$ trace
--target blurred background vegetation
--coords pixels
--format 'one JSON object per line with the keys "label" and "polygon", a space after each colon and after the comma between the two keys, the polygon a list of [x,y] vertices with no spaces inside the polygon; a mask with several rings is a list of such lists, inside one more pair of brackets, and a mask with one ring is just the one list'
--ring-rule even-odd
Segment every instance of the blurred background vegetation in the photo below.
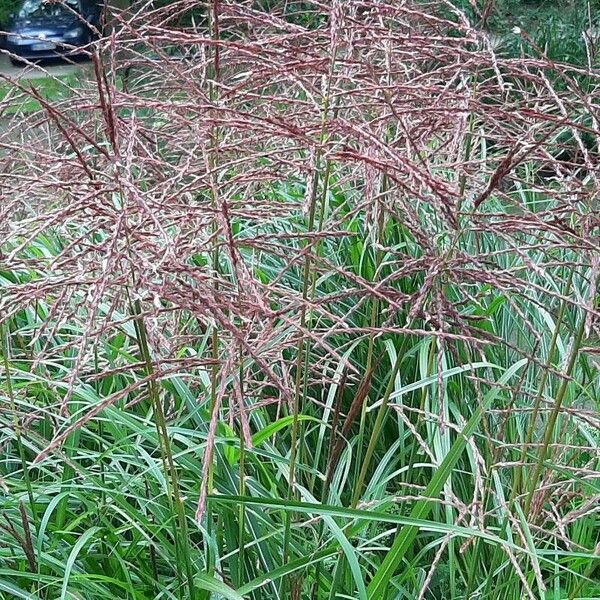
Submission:
{"label": "blurred background vegetation", "polygon": [[584,65],[588,60],[585,35],[592,36],[592,42],[598,42],[598,26],[600,6],[600,0],[497,0],[495,8],[490,14],[486,26],[490,31],[503,37],[507,50],[512,54],[521,54],[524,50],[522,41],[519,35],[513,32],[516,27],[529,34],[534,41],[551,59]]}
{"label": "blurred background vegetation", "polygon": [[[536,44],[544,50],[551,59],[585,65],[589,58],[583,33],[599,26],[600,0],[454,0],[455,4],[469,15],[473,23],[484,27],[498,38],[502,50],[512,55],[520,55],[529,51],[525,46],[520,35],[513,33],[516,27],[529,34]],[[289,19],[309,25],[319,23],[319,16],[314,12],[314,3],[303,1],[255,0],[256,8],[263,10],[279,10],[284,9]],[[16,10],[23,0],[0,0],[0,26],[6,25],[10,14]],[[172,0],[155,0],[156,5],[163,5]]]}
{"label": "blurred background vegetation", "polygon": [[10,14],[16,10],[22,4],[22,0],[0,0],[0,26],[4,26],[9,20]]}

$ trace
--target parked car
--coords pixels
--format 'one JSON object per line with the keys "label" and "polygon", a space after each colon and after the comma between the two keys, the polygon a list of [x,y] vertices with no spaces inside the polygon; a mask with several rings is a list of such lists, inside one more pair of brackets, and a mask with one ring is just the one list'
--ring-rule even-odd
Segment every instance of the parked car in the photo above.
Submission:
{"label": "parked car", "polygon": [[19,58],[34,60],[76,55],[81,53],[81,49],[92,41],[100,27],[100,21],[102,5],[96,0],[25,0],[20,9],[13,15],[7,28],[5,46],[6,50],[12,54],[11,61],[19,64]]}

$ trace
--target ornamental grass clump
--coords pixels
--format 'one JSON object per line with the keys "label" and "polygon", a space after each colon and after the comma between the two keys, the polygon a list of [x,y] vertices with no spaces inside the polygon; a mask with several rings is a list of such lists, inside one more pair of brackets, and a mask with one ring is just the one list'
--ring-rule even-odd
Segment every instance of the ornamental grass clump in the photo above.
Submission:
{"label": "ornamental grass clump", "polygon": [[21,598],[438,599],[592,598],[598,596],[599,350],[598,73],[588,67],[555,62],[538,47],[532,57],[508,58],[449,1],[334,0],[330,3],[271,3],[181,0],[162,6],[138,2],[113,14],[104,37],[88,47],[89,61],[55,99],[34,82],[5,80],[1,111],[0,300],[1,345],[0,596]]}

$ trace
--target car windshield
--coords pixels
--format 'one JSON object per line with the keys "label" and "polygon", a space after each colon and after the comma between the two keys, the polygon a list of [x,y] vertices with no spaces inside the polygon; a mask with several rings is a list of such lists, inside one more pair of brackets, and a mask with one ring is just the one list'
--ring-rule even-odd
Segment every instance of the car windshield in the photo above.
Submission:
{"label": "car windshield", "polygon": [[63,2],[52,2],[41,0],[25,0],[18,14],[20,18],[27,19],[45,17],[58,17],[72,15],[72,10],[79,11],[80,5],[78,0],[67,0]]}

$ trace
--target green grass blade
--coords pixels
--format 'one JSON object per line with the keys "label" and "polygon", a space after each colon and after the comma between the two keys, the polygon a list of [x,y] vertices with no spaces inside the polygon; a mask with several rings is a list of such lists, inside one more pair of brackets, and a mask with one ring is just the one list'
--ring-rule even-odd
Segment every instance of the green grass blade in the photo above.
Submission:
{"label": "green grass blade", "polygon": [[219,580],[206,574],[199,574],[201,575],[196,575],[194,579],[196,584],[199,588],[212,593],[218,594],[227,600],[244,600],[244,596],[231,588]]}
{"label": "green grass blade", "polygon": [[66,600],[70,575],[79,554],[84,545],[100,530],[100,527],[92,527],[83,533],[73,547],[66,562],[65,569],[61,591],[60,600]]}
{"label": "green grass blade", "polygon": [[[474,432],[484,413],[498,395],[499,387],[494,387],[486,395],[482,403],[473,414],[451,447],[449,452],[433,476],[423,494],[425,498],[417,502],[410,513],[410,517],[416,519],[426,519],[434,506],[434,502],[459,459],[466,445],[468,437]],[[418,533],[420,527],[413,525],[405,525],[394,540],[393,544],[369,585],[368,589],[369,599],[374,600],[384,598],[390,581],[397,567],[403,559]],[[523,359],[510,367],[502,376],[497,383],[501,385],[509,381],[512,376],[527,363],[527,359]]]}

